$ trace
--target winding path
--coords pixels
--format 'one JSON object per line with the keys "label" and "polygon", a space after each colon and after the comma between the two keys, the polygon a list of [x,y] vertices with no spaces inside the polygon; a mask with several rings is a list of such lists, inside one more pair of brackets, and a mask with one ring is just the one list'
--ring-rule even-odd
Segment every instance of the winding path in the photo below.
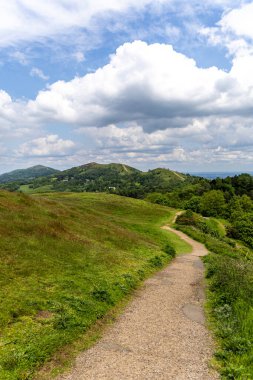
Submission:
{"label": "winding path", "polygon": [[207,253],[205,247],[184,234],[165,225],[163,229],[172,231],[193,246],[192,254],[177,256],[168,267],[146,281],[143,288],[137,292],[136,296],[124,312],[96,345],[83,353],[77,358],[75,366],[72,372],[63,376],[59,380],[145,380],[167,379],[180,380],[188,379],[195,380],[207,380],[218,379],[218,375],[210,370],[209,364],[213,351],[213,346],[211,338],[205,324],[203,309],[204,294],[203,281],[203,265],[200,257]]}

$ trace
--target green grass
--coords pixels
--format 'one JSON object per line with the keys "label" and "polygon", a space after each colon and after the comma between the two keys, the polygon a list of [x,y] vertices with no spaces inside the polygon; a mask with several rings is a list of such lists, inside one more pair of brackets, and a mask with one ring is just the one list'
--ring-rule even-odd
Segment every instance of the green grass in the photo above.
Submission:
{"label": "green grass", "polygon": [[0,236],[1,240],[0,259],[0,294],[1,298],[0,313],[1,334],[0,339],[0,380],[25,380],[34,378],[34,373],[61,348],[79,338],[101,319],[139,285],[143,279],[170,261],[170,257],[164,250],[167,244],[174,246],[178,253],[190,251],[190,247],[172,234],[160,229],[160,226],[172,220],[176,211],[142,201],[105,194],[60,194],[54,193],[30,196],[21,193],[17,194],[0,191]]}
{"label": "green grass", "polygon": [[217,232],[220,237],[224,237],[226,235],[226,231],[224,223],[222,221],[212,217],[205,219],[205,222],[208,227],[214,231],[218,231]]}
{"label": "green grass", "polygon": [[249,380],[253,379],[253,254],[251,250],[241,244],[235,244],[235,241],[223,236],[217,237],[214,236],[217,229],[215,223],[208,226],[214,228],[213,233],[205,233],[196,226],[192,226],[188,220],[189,225],[178,225],[178,228],[195,239],[205,244],[210,252],[210,254],[204,258],[206,269],[206,276],[208,280],[208,299],[207,308],[210,319],[210,324],[216,336],[218,345],[216,353],[217,365],[223,379],[228,379]]}
{"label": "green grass", "polygon": [[21,185],[19,189],[19,191],[20,191],[26,194],[46,193],[51,191],[52,189],[52,185],[47,185],[41,186],[37,188],[33,189],[32,187],[31,189],[29,185]]}

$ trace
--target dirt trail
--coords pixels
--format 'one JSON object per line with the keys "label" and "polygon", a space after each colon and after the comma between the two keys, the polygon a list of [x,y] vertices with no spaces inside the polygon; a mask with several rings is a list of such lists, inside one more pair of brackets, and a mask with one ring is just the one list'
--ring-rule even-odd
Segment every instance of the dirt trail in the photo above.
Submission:
{"label": "dirt trail", "polygon": [[203,287],[203,265],[200,257],[207,253],[205,247],[184,234],[165,225],[163,229],[172,231],[192,245],[193,249],[192,253],[178,257],[166,268],[145,282],[144,287],[138,291],[134,299],[113,326],[109,328],[105,335],[96,345],[79,356],[71,373],[59,378],[59,380],[131,380],[167,379],[180,380],[188,379],[195,380],[204,380],[219,379],[218,374],[209,370],[209,362],[212,356],[212,340],[206,327],[203,309],[204,292]]}

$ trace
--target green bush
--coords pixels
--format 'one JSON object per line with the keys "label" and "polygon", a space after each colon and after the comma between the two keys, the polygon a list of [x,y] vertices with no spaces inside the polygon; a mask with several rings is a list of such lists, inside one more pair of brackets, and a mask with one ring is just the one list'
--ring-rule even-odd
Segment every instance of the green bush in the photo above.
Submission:
{"label": "green bush", "polygon": [[155,256],[149,260],[151,266],[156,267],[162,267],[163,265],[163,263],[161,257],[157,256]]}
{"label": "green bush", "polygon": [[176,252],[174,248],[175,247],[170,246],[172,245],[166,244],[163,250],[164,250],[165,253],[173,258],[176,256]]}

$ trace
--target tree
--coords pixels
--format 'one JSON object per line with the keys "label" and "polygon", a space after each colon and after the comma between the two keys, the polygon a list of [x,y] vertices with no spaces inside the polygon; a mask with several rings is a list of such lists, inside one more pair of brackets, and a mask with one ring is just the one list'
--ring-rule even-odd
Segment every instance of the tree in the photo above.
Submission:
{"label": "tree", "polygon": [[206,216],[212,216],[217,217],[224,216],[226,205],[225,199],[222,191],[220,190],[212,190],[207,192],[202,196],[200,206],[201,213]]}
{"label": "tree", "polygon": [[192,198],[185,202],[184,207],[186,209],[191,210],[197,213],[201,212],[200,211],[201,199],[201,197],[197,196],[193,196]]}

